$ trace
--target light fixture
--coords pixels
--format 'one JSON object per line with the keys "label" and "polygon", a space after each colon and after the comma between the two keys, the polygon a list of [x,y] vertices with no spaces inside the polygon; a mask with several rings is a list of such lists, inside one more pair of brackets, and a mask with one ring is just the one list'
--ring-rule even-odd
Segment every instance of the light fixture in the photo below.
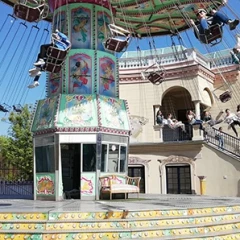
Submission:
{"label": "light fixture", "polygon": [[111,151],[115,151],[116,149],[116,145],[112,145],[111,149],[113,150]]}

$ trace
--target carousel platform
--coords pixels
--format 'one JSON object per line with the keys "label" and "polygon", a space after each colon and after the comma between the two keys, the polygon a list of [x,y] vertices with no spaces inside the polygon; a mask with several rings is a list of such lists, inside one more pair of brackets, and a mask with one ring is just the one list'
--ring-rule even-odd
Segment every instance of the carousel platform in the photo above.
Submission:
{"label": "carousel platform", "polygon": [[240,198],[200,196],[184,195],[152,195],[140,194],[139,200],[133,193],[127,200],[104,200],[96,201],[66,200],[58,202],[46,201],[20,200],[0,199],[0,240],[12,239],[17,240],[45,240],[60,239],[64,240],[81,239],[95,239],[100,240],[119,239],[202,239],[219,240],[240,239]]}

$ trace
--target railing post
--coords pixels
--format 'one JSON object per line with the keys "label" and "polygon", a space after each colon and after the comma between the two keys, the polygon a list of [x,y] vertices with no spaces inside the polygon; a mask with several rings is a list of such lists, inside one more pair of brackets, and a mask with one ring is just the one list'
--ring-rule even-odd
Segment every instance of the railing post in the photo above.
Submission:
{"label": "railing post", "polygon": [[203,131],[199,129],[200,125],[192,125],[193,133],[192,141],[193,140],[203,140],[204,139],[203,135]]}

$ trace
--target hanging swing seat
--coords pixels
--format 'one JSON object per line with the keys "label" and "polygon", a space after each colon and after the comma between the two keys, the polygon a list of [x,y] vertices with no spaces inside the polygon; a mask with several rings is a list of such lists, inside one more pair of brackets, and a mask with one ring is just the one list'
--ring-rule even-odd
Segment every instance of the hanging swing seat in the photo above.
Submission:
{"label": "hanging swing seat", "polygon": [[0,104],[0,111],[5,112],[6,113],[10,111],[10,107],[8,105],[4,104]]}
{"label": "hanging swing seat", "polygon": [[219,100],[224,103],[230,100],[231,100],[232,96],[232,93],[230,91],[226,91],[219,96]]}
{"label": "hanging swing seat", "polygon": [[[155,63],[153,64],[143,71],[142,70],[141,74],[144,80],[149,80],[152,84],[157,85],[161,84],[163,82],[165,75],[165,71],[162,69],[161,69],[159,64],[157,63]],[[157,67],[157,71],[155,71],[155,69],[150,70],[155,66]]]}
{"label": "hanging swing seat", "polygon": [[18,113],[21,113],[22,111],[22,106],[19,104],[15,105],[13,105],[13,110]]}
{"label": "hanging swing seat", "polygon": [[65,50],[59,49],[58,48],[54,46],[50,46],[47,51],[47,57],[52,58],[57,60],[55,61],[64,61],[68,52],[68,49]]}
{"label": "hanging swing seat", "polygon": [[56,62],[46,61],[43,69],[48,72],[55,73],[57,73],[61,71],[63,65],[63,61],[61,64],[57,64]]}
{"label": "hanging swing seat", "polygon": [[205,44],[211,44],[211,46],[213,46],[221,42],[222,40],[222,25],[216,24],[209,27],[210,34],[209,35],[201,34],[199,36],[201,42]]}
{"label": "hanging swing seat", "polygon": [[49,8],[47,4],[41,4],[35,7],[28,5],[28,1],[27,0],[20,3],[16,3],[14,6],[14,14],[16,17],[29,22],[37,22],[43,19],[47,18],[47,17],[49,13]]}
{"label": "hanging swing seat", "polygon": [[162,83],[164,78],[164,74],[165,76],[164,72],[151,72],[153,73],[149,73],[147,76],[147,79],[152,83],[156,85],[158,85]]}
{"label": "hanging swing seat", "polygon": [[109,24],[108,26],[111,33],[111,37],[108,38],[104,44],[104,48],[110,51],[117,52],[121,52],[125,51],[129,44],[131,35],[129,31],[124,29],[124,28],[117,26],[113,24]]}
{"label": "hanging swing seat", "polygon": [[108,38],[105,43],[104,48],[105,46],[105,49],[115,52],[121,52],[125,51],[128,46],[129,42],[129,39],[127,38],[124,40],[116,38]]}
{"label": "hanging swing seat", "polygon": [[[71,47],[71,43],[66,49],[60,49],[58,48],[54,45],[49,47],[47,51],[47,56],[45,62],[45,64],[43,68],[44,70],[52,73],[56,73],[60,71],[68,53]],[[55,41],[57,41],[56,38]]]}
{"label": "hanging swing seat", "polygon": [[47,52],[47,56],[43,70],[53,73],[56,73],[60,71],[61,69],[68,52],[67,50],[62,50],[57,48],[53,46],[49,47]]}

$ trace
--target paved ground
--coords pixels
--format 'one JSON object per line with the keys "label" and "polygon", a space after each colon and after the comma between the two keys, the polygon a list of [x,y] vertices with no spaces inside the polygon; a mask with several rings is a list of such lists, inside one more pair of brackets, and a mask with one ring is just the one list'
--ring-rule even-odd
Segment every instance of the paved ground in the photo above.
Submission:
{"label": "paved ground", "polygon": [[150,210],[178,209],[199,208],[207,207],[226,206],[231,206],[240,205],[240,198],[220,197],[201,196],[183,195],[160,195],[140,194],[139,200],[136,199],[136,195],[129,195],[129,200],[114,200],[110,201],[106,200],[96,201],[70,200],[66,200],[57,202],[51,201],[38,201],[19,199],[0,199],[0,212],[52,212],[50,211],[59,212],[85,212],[108,211],[127,210],[131,211]]}

